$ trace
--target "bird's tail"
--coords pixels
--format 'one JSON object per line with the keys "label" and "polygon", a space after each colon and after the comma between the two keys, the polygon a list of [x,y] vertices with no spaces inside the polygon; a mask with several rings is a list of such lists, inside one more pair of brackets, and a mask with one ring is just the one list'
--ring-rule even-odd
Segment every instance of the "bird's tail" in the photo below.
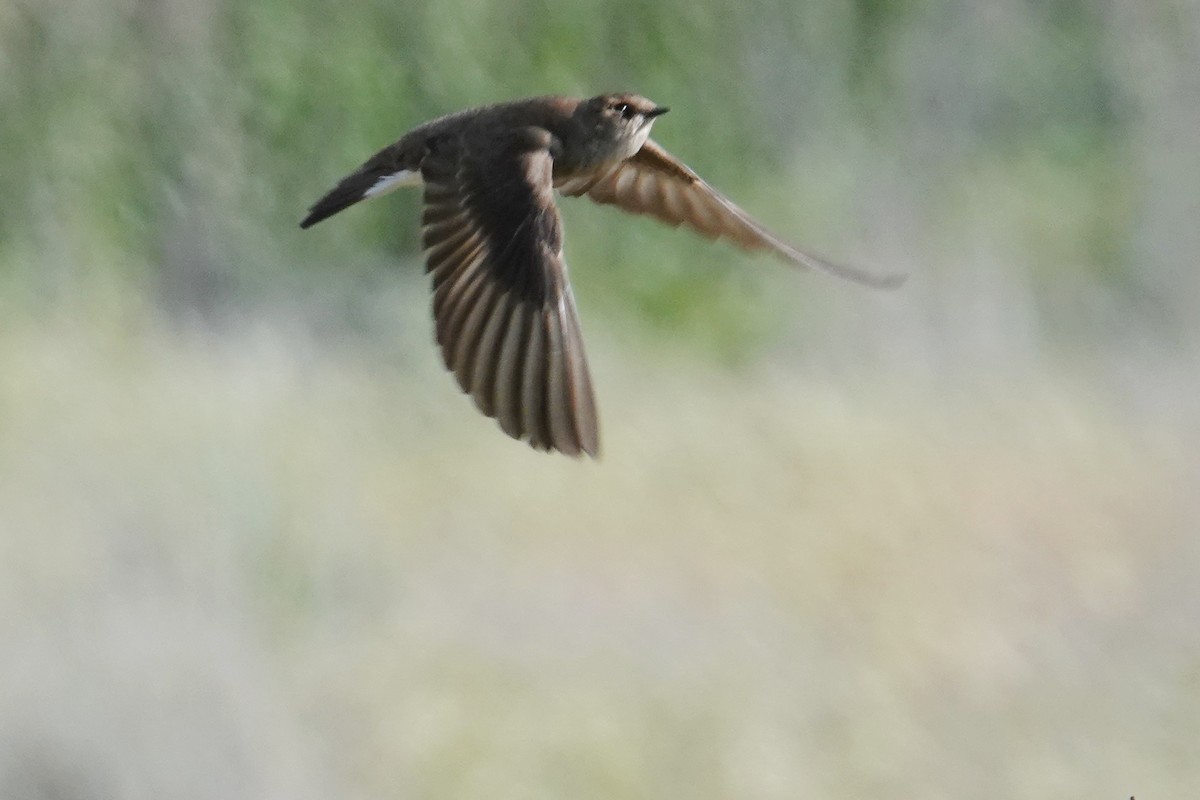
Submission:
{"label": "bird's tail", "polygon": [[385,148],[361,166],[358,170],[344,178],[331,190],[310,207],[307,215],[300,224],[300,228],[307,228],[365,199],[373,198],[405,186],[418,186],[422,182],[420,172],[400,165],[392,148]]}

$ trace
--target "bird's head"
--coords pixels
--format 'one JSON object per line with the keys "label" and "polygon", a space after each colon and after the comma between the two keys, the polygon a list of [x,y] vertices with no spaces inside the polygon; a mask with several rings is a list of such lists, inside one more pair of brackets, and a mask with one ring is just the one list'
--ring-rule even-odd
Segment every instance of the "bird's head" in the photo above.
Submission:
{"label": "bird's head", "polygon": [[654,119],[669,111],[646,98],[632,93],[600,94],[581,103],[576,112],[577,119],[588,132],[591,139],[605,144],[604,160],[624,160],[638,151],[648,138]]}

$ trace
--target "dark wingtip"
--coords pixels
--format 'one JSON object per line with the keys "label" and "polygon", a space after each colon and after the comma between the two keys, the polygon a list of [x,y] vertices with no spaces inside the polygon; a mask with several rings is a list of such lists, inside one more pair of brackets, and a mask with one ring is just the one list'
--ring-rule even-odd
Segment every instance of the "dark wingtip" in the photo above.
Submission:
{"label": "dark wingtip", "polygon": [[875,273],[851,266],[837,264],[799,251],[792,250],[793,262],[814,270],[838,278],[850,281],[872,289],[891,290],[901,287],[907,280],[908,273]]}
{"label": "dark wingtip", "polygon": [[364,179],[361,174],[356,173],[347,178],[310,207],[307,215],[300,223],[300,229],[306,229],[319,222],[352,206],[365,199],[365,190],[362,185]]}
{"label": "dark wingtip", "polygon": [[580,442],[577,448],[573,447],[567,448],[552,444],[544,448],[534,446],[534,449],[543,450],[549,453],[556,452],[578,461],[584,461],[589,460],[596,461],[600,461],[600,449],[597,442],[585,443]]}
{"label": "dark wingtip", "polygon": [[878,275],[872,276],[872,280],[867,285],[880,289],[891,290],[899,288],[907,282],[909,275],[905,273],[889,273],[891,274]]}
{"label": "dark wingtip", "polygon": [[301,221],[299,227],[302,229],[306,229],[342,210],[357,201],[329,203],[328,197],[323,199],[309,209],[307,216]]}
{"label": "dark wingtip", "polygon": [[579,444],[580,448],[578,453],[573,454],[575,457],[580,459],[587,458],[596,461],[600,460],[600,448],[598,438],[594,437],[583,440]]}
{"label": "dark wingtip", "polygon": [[306,216],[299,224],[300,229],[306,229],[314,225],[329,216],[332,212],[321,209],[321,204],[319,203],[310,208]]}

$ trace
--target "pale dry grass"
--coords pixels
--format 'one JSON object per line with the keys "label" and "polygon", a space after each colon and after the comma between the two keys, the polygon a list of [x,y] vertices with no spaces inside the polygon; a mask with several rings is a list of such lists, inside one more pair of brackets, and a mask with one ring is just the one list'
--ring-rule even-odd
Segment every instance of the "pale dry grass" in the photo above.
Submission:
{"label": "pale dry grass", "polygon": [[221,334],[188,333],[139,311],[7,322],[0,357],[0,797],[851,798],[1186,797],[1200,782],[1200,676],[1196,428],[1181,417],[1132,412],[1094,384],[1035,368],[934,387],[889,377],[840,379],[766,368],[737,375],[633,352],[596,337],[607,451],[598,465],[544,456],[507,441],[461,399],[424,342],[388,355],[349,339],[324,340],[279,322],[252,323]]}

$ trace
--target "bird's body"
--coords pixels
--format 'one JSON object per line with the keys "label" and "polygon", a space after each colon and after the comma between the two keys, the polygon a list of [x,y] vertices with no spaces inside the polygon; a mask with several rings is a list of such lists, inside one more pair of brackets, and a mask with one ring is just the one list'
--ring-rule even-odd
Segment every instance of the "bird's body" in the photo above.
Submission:
{"label": "bird's body", "polygon": [[895,277],[878,277],[829,263],[795,249],[773,235],[648,137],[653,120],[667,110],[636,94],[615,94],[583,99],[548,96],[476,108],[435,119],[416,128],[377,153],[314,204],[301,226],[305,228],[355,203],[404,186],[423,186],[422,235],[428,273],[433,277],[436,336],[447,365],[484,414],[495,417],[504,431],[538,449],[597,456],[599,441],[595,404],[578,320],[563,258],[561,221],[554,200],[554,190],[652,216],[674,226],[685,224],[709,238],[726,238],[749,250],[768,249],[792,263],[871,285],[895,285]]}

